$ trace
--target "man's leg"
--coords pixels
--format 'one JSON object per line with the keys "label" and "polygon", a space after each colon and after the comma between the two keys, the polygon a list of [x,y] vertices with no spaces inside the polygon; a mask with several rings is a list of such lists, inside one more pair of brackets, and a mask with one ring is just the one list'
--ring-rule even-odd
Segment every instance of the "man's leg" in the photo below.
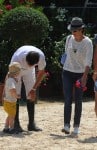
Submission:
{"label": "man's leg", "polygon": [[14,124],[14,129],[18,132],[23,132],[23,130],[20,125],[19,118],[19,100],[18,98],[16,105],[16,112]]}
{"label": "man's leg", "polygon": [[27,100],[27,104],[28,118],[29,122],[28,123],[28,130],[31,131],[39,131],[43,130],[39,128],[35,125],[35,119],[34,121],[35,113],[35,102],[32,102],[30,99],[29,101],[28,94],[31,90],[33,86],[35,83],[36,78],[35,73],[35,68],[32,69],[32,67],[30,71],[30,68],[24,77],[23,75],[23,80],[25,87]]}
{"label": "man's leg", "polygon": [[30,100],[27,100],[27,108],[29,121],[28,128],[29,131],[42,131],[42,129],[38,128],[35,124],[34,118],[35,112],[35,102],[31,102]]}
{"label": "man's leg", "polygon": [[[20,99],[18,99],[16,105],[16,113],[15,118],[14,127],[17,132],[23,132],[23,130],[21,126],[20,127],[19,114],[19,105]],[[21,93],[21,98],[24,98],[24,96],[26,100],[25,88],[22,80],[21,81],[19,85],[18,86],[18,90],[20,87],[21,91],[20,89]]]}

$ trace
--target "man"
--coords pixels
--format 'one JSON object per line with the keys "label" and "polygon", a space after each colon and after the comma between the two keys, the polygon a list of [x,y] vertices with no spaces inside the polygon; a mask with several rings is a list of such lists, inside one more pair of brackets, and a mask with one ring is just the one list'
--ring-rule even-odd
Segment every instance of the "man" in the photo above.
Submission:
{"label": "man", "polygon": [[[36,91],[37,88],[41,82],[43,78],[44,72],[44,71],[46,64],[44,53],[39,49],[33,46],[29,46],[25,45],[27,46],[23,46],[16,50],[12,57],[11,62],[19,62],[22,68],[22,70],[19,78],[19,82],[17,84],[17,90],[19,95],[21,92],[21,84],[23,80],[23,82],[25,87],[27,103],[28,119],[29,117],[28,130],[31,131],[39,131],[43,130],[39,128],[35,125],[34,117],[35,111],[34,112],[35,107],[35,103]],[[17,109],[16,113],[15,122],[14,126],[16,131],[18,132],[22,132],[23,130],[20,125],[19,118],[19,101],[18,99],[17,105]],[[36,78],[35,72],[35,68],[36,64],[38,67],[38,71],[37,76]]]}

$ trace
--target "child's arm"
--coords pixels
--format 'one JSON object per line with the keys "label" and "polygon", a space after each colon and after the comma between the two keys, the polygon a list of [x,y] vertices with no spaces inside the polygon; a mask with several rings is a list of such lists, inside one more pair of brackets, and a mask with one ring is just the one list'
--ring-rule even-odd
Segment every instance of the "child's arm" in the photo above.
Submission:
{"label": "child's arm", "polygon": [[17,99],[21,97],[17,94],[17,93],[15,88],[11,89],[10,88],[10,92],[12,96],[12,97]]}

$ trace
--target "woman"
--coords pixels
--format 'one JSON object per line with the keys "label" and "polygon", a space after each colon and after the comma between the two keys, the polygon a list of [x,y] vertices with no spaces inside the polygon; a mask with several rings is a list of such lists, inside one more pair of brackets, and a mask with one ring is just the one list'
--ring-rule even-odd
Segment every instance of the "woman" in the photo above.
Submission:
{"label": "woman", "polygon": [[[73,133],[78,135],[79,131],[80,122],[82,110],[82,103],[83,87],[85,87],[86,86],[87,78],[88,73],[91,66],[92,61],[93,49],[92,42],[88,37],[84,35],[85,25],[82,19],[78,17],[74,17],[71,22],[68,26],[68,30],[71,31],[72,34],[67,37],[66,44],[66,50],[67,56],[65,62],[63,66],[62,81],[63,79],[63,88],[65,101],[64,108],[64,127],[61,132],[65,132],[67,134],[71,133],[70,132],[70,125],[72,106],[72,99],[73,87],[75,87],[74,94],[75,104],[74,123],[73,125],[74,129]],[[78,80],[81,84],[81,88],[76,87],[75,85]]]}
{"label": "woman", "polygon": [[93,74],[94,86],[95,100],[95,108],[94,108],[96,116],[97,116],[97,34],[95,34],[94,39],[94,50],[93,63],[93,67],[94,71]]}

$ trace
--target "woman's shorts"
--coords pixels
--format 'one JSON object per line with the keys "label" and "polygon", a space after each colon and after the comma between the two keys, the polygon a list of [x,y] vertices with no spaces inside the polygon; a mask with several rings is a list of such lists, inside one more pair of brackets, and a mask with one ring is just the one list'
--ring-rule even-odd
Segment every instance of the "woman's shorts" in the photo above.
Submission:
{"label": "woman's shorts", "polygon": [[15,117],[16,113],[16,102],[9,102],[4,100],[3,107],[4,105],[4,109],[9,116],[11,116]]}

